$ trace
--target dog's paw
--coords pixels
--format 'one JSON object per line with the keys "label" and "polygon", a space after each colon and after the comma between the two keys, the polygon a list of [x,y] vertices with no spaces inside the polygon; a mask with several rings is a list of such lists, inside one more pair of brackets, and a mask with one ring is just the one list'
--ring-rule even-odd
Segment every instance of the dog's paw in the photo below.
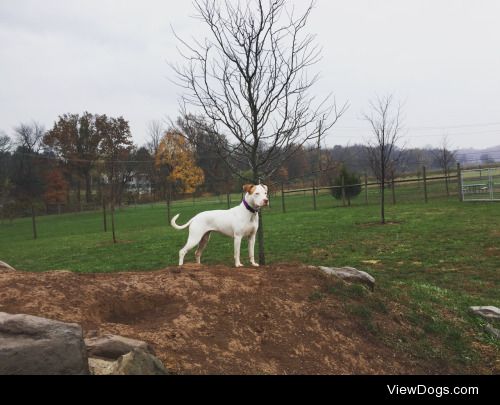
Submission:
{"label": "dog's paw", "polygon": [[243,267],[243,264],[239,263],[237,263],[236,262],[235,267]]}
{"label": "dog's paw", "polygon": [[250,264],[254,267],[259,267],[259,264],[255,262],[253,262]]}

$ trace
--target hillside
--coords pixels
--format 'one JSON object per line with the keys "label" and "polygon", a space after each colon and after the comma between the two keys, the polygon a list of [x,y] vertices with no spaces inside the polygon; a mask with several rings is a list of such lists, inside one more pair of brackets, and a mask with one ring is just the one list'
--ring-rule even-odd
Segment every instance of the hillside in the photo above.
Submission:
{"label": "hillside", "polygon": [[148,272],[78,274],[65,271],[34,273],[7,270],[0,272],[0,311],[37,315],[59,320],[80,323],[86,336],[109,332],[146,341],[152,344],[158,356],[169,369],[182,374],[379,374],[491,372],[495,353],[485,353],[484,368],[458,368],[454,363],[440,364],[416,357],[397,347],[401,336],[412,342],[414,332],[397,302],[384,302],[383,292],[376,289],[373,293],[358,285],[349,285],[325,275],[314,269],[299,265],[285,264],[256,269],[250,268],[235,269],[223,266],[172,268]]}

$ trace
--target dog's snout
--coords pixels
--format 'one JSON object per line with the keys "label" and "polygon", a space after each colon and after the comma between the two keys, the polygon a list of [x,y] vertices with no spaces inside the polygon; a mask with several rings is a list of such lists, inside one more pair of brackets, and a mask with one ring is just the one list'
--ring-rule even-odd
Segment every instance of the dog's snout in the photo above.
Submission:
{"label": "dog's snout", "polygon": [[268,199],[264,199],[263,201],[265,205],[266,203],[266,206],[269,202],[269,200]]}

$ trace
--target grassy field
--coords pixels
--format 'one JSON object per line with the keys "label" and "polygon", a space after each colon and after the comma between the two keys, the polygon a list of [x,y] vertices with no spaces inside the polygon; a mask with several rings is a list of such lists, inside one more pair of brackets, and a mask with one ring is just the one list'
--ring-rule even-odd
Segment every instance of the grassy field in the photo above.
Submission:
{"label": "grassy field", "polygon": [[[352,266],[370,273],[377,279],[377,285],[374,294],[358,286],[328,289],[312,293],[310,299],[318,301],[330,293],[345,296],[345,306],[376,338],[384,340],[397,350],[409,351],[417,358],[431,359],[436,362],[468,367],[489,358],[491,363],[484,366],[495,372],[499,371],[498,357],[500,348],[498,341],[484,332],[484,321],[468,313],[469,305],[494,305],[500,307],[500,203],[459,203],[456,198],[432,200],[427,204],[407,203],[387,206],[387,226],[378,225],[378,208],[376,204],[341,207],[326,194],[320,195],[317,212],[312,210],[311,195],[296,194],[287,196],[287,214],[282,213],[279,198],[274,199],[272,208],[264,213],[267,263],[292,262],[332,266]],[[167,225],[165,204],[131,207],[117,212],[116,217],[118,244],[112,245],[110,232],[102,232],[102,214],[95,212],[39,217],[38,222],[38,240],[31,240],[31,223],[29,217],[0,225],[0,259],[21,270],[38,271],[53,269],[67,269],[79,272],[109,272],[129,270],[153,270],[176,264],[179,250],[186,241],[187,231],[177,231]],[[232,264],[232,240],[214,234],[201,260],[207,264]],[[225,209],[225,202],[211,198],[198,200],[195,204],[188,200],[173,204],[172,214],[181,213],[178,223],[183,223],[196,213],[208,209]],[[400,312],[402,319],[410,328],[407,336],[380,334],[376,321],[378,314],[386,313]],[[248,264],[246,242],[242,247],[242,262]],[[194,261],[194,250],[186,257],[187,261]]]}

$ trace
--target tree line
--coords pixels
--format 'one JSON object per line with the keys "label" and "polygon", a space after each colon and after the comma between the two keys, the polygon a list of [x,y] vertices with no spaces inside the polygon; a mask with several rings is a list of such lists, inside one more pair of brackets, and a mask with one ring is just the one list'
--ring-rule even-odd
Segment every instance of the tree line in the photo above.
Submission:
{"label": "tree line", "polygon": [[[228,141],[223,136],[207,130],[205,125],[199,125],[203,118],[186,114],[167,127],[160,121],[151,121],[148,126],[148,142],[140,146],[133,143],[128,122],[122,117],[113,117],[85,112],[81,114],[65,114],[60,116],[51,129],[47,130],[38,122],[22,123],[14,128],[12,138],[5,134],[0,136],[0,205],[4,219],[30,214],[35,210],[47,212],[76,211],[86,207],[94,208],[98,204],[160,201],[186,194],[201,193],[223,194],[238,191],[242,183],[253,174],[251,167],[235,159],[228,165],[218,156],[216,144]],[[323,147],[312,143],[296,146],[293,158],[284,160],[266,181],[272,184],[316,178],[318,185],[333,185],[338,174],[343,170],[360,175],[364,173],[380,178],[373,166],[370,150],[366,145]],[[445,144],[442,148],[401,150],[395,147],[398,156],[385,178],[389,181],[392,175],[417,171],[423,164],[432,169],[448,170],[456,163],[453,153]]]}

